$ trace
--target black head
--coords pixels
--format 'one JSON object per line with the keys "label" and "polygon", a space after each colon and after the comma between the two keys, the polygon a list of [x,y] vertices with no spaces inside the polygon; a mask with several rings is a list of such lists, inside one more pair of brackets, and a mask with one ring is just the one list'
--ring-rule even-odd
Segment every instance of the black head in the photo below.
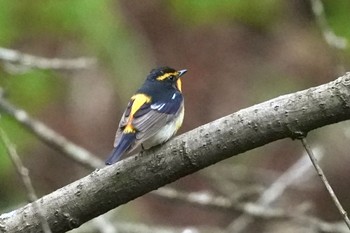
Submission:
{"label": "black head", "polygon": [[151,81],[155,81],[175,83],[181,76],[187,72],[187,70],[183,70],[177,71],[175,69],[168,67],[162,67],[151,70],[151,71],[147,78],[147,79]]}
{"label": "black head", "polygon": [[180,70],[178,71],[172,68],[168,67],[162,67],[151,70],[150,74],[148,75],[146,83],[155,83],[150,85],[155,85],[156,83],[164,87],[174,88],[180,91],[181,93],[182,84],[180,78],[183,75],[188,71],[186,70]]}

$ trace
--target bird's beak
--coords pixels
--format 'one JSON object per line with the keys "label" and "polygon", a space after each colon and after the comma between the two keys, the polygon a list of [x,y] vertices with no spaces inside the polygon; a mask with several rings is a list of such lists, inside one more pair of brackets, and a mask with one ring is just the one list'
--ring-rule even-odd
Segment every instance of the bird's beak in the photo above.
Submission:
{"label": "bird's beak", "polygon": [[180,77],[184,75],[187,71],[188,70],[184,69],[179,71],[178,70],[179,74],[178,76]]}

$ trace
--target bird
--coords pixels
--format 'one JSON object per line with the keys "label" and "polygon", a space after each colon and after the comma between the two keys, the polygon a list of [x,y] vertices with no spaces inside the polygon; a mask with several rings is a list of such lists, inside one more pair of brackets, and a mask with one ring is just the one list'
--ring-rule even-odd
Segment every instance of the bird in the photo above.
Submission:
{"label": "bird", "polygon": [[142,150],[147,150],[153,147],[164,143],[174,136],[183,123],[184,115],[184,98],[182,92],[182,83],[181,78],[187,71],[186,69],[178,70],[165,66],[151,70],[142,86],[136,92],[131,98],[122,116],[118,126],[114,142],[114,147],[109,157],[106,161],[106,165],[111,165],[117,162],[125,154],[129,153],[137,148],[142,148]]}

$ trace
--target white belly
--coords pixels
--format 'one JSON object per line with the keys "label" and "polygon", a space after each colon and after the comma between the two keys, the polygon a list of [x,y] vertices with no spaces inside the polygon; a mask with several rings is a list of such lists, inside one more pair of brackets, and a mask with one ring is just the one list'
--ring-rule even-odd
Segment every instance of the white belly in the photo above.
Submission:
{"label": "white belly", "polygon": [[173,121],[164,126],[162,129],[153,136],[148,139],[144,142],[143,141],[142,145],[144,149],[148,149],[154,146],[164,143],[169,140],[172,136],[176,134],[177,130],[181,127],[184,117],[184,108],[182,108],[181,112],[180,112],[178,117],[177,117],[176,121]]}

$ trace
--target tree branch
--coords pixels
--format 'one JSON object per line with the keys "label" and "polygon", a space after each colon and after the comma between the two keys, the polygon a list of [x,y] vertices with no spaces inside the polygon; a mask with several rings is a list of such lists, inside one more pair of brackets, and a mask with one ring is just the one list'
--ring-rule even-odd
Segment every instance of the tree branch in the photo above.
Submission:
{"label": "tree branch", "polygon": [[105,165],[101,160],[90,152],[83,148],[73,143],[68,140],[63,136],[57,133],[52,129],[47,126],[42,122],[32,118],[25,110],[17,108],[7,101],[0,94],[0,109],[4,111],[24,126],[37,137],[44,142],[53,148],[63,153],[67,157],[89,169],[101,168]]}
{"label": "tree branch", "polygon": [[[96,170],[91,174],[39,199],[43,212],[47,219],[53,232],[63,232],[79,226],[83,223],[97,216],[173,181],[230,157],[283,138],[297,138],[313,129],[341,121],[350,119],[350,72],[330,83],[291,94],[282,96],[242,110],[202,126],[177,137],[164,145],[121,161],[115,165]],[[9,232],[41,232],[40,223],[29,204],[10,213],[0,216],[0,229]]]}
{"label": "tree branch", "polygon": [[11,143],[8,137],[1,127],[0,129],[0,138],[2,141],[13,164],[17,172],[20,177],[23,184],[25,188],[28,200],[28,202],[32,202],[33,206],[33,209],[35,209],[41,222],[42,228],[44,233],[51,233],[51,230],[45,217],[42,213],[41,208],[39,205],[39,203],[35,202],[38,199],[33,186],[30,178],[28,169],[24,166],[19,156],[18,155],[14,145]]}
{"label": "tree branch", "polygon": [[75,69],[82,69],[87,68],[93,65],[95,65],[96,61],[95,59],[91,58],[82,57],[73,59],[47,58],[35,56],[27,54],[14,50],[0,47],[0,60],[12,64],[17,64],[26,67],[30,68],[47,69],[64,69],[68,70]]}
{"label": "tree branch", "polygon": [[314,155],[312,150],[307,141],[305,138],[302,138],[301,141],[310,158],[310,159],[318,174],[325,186],[327,191],[339,212],[340,213],[349,229],[350,231],[350,221],[348,217],[347,213],[342,206],[334,191],[324,173],[322,169],[318,163],[318,161]]}

